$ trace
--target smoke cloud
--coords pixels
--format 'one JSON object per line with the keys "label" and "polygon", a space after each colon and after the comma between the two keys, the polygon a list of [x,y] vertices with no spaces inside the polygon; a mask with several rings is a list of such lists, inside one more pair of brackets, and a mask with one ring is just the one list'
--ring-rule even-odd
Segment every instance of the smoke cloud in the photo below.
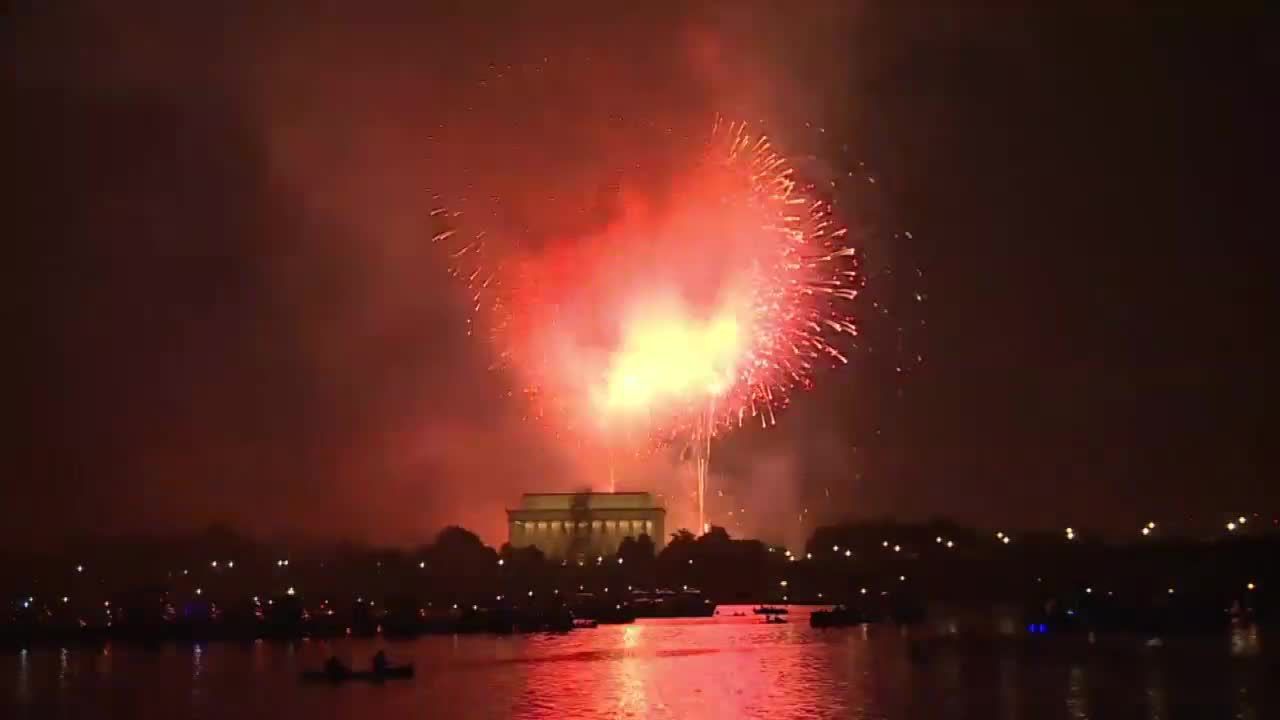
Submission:
{"label": "smoke cloud", "polygon": [[[444,203],[478,215],[495,234],[518,234],[534,245],[598,232],[618,218],[626,192],[658,199],[680,143],[655,163],[654,133],[696,143],[717,112],[795,127],[825,90],[805,82],[798,98],[778,94],[811,58],[796,58],[778,30],[832,34],[829,11],[780,17],[764,3],[730,12],[696,4],[659,8],[604,8],[597,4],[413,3],[360,7],[185,8],[162,3],[91,3],[25,7],[18,88],[31,104],[31,123],[54,109],[58,127],[31,159],[46,166],[53,144],[66,154],[41,190],[63,182],[75,205],[54,233],[74,267],[51,267],[42,289],[60,317],[33,360],[57,359],[62,397],[43,411],[33,464],[51,477],[28,501],[46,506],[74,486],[67,520],[96,530],[227,522],[265,533],[345,534],[393,543],[419,541],[443,523],[462,523],[499,542],[504,532],[502,511],[523,492],[602,487],[608,472],[628,474],[619,485],[654,487],[684,471],[673,457],[606,459],[527,421],[510,376],[490,371],[491,349],[467,333],[467,300],[445,273],[445,261],[430,243],[430,209]],[[104,500],[113,508],[110,518],[92,518]],[[640,157],[651,176],[628,174]]]}

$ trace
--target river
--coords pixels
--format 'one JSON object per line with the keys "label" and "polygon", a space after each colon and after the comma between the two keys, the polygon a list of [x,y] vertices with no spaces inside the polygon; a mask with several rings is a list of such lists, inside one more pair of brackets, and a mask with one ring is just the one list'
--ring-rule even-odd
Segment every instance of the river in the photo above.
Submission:
{"label": "river", "polygon": [[[1280,676],[1275,643],[1264,652],[1264,633],[1251,627],[1209,637],[1165,639],[1163,647],[1148,647],[1144,638],[952,637],[939,625],[904,632],[888,625],[813,631],[800,611],[785,625],[764,625],[745,608],[721,608],[729,616],[684,620],[652,620],[556,635],[504,636],[433,636],[395,643],[376,638],[323,642],[174,645],[153,649],[116,645],[103,648],[43,648],[0,653],[0,718],[207,718],[305,720],[333,718],[704,718],[994,718],[1012,720],[1108,718],[1235,718],[1250,720],[1280,717]],[[359,667],[383,647],[394,662],[413,661],[417,677],[380,686],[358,683],[336,687],[299,684],[298,671],[317,667],[332,653]],[[911,653],[912,637],[924,651]]]}

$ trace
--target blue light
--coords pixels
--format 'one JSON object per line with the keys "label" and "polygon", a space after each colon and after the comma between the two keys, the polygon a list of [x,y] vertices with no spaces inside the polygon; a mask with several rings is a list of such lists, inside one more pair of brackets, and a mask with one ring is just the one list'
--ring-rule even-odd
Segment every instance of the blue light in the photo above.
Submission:
{"label": "blue light", "polygon": [[1039,627],[1039,632],[1042,633],[1046,633],[1047,631],[1047,626],[1044,624],[1040,624]]}

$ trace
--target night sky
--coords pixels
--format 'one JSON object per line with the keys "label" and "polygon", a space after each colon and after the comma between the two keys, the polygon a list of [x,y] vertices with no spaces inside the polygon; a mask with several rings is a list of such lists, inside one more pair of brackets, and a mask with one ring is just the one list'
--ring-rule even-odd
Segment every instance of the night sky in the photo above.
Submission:
{"label": "night sky", "polygon": [[501,542],[506,508],[525,490],[570,490],[599,481],[562,441],[526,421],[483,345],[465,335],[463,303],[430,239],[433,194],[463,203],[498,197],[511,214],[548,237],[608,221],[608,196],[633,157],[654,152],[629,127],[696,137],[718,112],[762,122],[816,180],[842,179],[836,202],[849,214],[873,275],[859,312],[866,332],[849,368],[824,375],[769,431],[741,430],[715,445],[713,481],[776,523],[809,507],[811,519],[944,516],[989,527],[1074,528],[1124,535],[1150,519],[1181,528],[1217,527],[1228,513],[1280,514],[1280,491],[1262,429],[1265,390],[1264,251],[1274,232],[1274,120],[1261,99],[1280,66],[1277,44],[1264,42],[1262,3],[1229,3],[1231,11],[1125,10],[1120,2],[971,10],[906,3],[824,4],[784,14],[775,3],[675,3],[645,10],[559,3],[516,10],[512,3],[349,3],[344,11],[309,3],[194,9],[185,4],[17,1],[3,33],[12,57],[9,233],[18,255],[6,305],[16,311],[16,454],[0,489],[0,528],[10,536],[50,540],[74,534],[194,528],[218,521],[266,537],[338,537],[401,543],[423,541],[444,523],[461,523]]}

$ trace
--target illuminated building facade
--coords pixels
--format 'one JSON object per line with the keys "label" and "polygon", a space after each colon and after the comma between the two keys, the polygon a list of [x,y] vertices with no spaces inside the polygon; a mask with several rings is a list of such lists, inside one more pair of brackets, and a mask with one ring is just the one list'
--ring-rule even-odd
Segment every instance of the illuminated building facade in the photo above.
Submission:
{"label": "illuminated building facade", "polygon": [[657,505],[650,493],[641,492],[587,493],[532,493],[524,495],[520,508],[507,510],[510,545],[515,547],[536,546],[548,556],[561,558],[584,557],[613,554],[625,537],[637,538],[647,534],[660,551],[665,541],[665,509]]}

